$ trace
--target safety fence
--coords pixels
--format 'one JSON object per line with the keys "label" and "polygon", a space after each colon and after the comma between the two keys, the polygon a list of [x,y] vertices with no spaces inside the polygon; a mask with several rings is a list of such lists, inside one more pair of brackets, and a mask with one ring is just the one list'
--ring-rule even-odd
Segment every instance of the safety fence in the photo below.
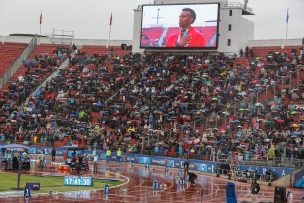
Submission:
{"label": "safety fence", "polygon": [[[232,165],[236,166],[233,171],[246,171],[253,172],[260,175],[260,176],[265,175],[269,172],[273,173],[278,178],[293,172],[296,168],[283,166],[279,167],[260,165],[262,166],[254,165],[247,165],[240,163],[236,165],[229,163],[222,163],[213,161],[193,159],[190,156],[190,170],[214,174],[220,174],[227,175],[230,170]],[[148,164],[174,168],[183,168],[183,164],[186,156],[181,154],[179,158],[175,157],[170,157],[142,154],[129,154],[123,154],[120,160],[124,162],[127,162],[143,164]],[[83,149],[76,147],[60,147],[56,149],[56,156],[71,156],[75,148],[77,154],[86,154],[90,156],[94,153],[92,150]],[[33,155],[44,153],[42,154],[50,155],[53,148],[51,147],[43,147],[31,146],[27,148],[29,153]],[[110,156],[107,157],[105,151],[97,150],[96,152],[101,160],[106,160],[116,161],[117,159],[116,152],[112,152]],[[6,157],[2,155],[3,159]]]}

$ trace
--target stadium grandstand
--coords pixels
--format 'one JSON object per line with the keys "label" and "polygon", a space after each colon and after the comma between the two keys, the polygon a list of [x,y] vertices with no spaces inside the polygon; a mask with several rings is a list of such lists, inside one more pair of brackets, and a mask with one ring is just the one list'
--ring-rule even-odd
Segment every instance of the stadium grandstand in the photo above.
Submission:
{"label": "stadium grandstand", "polygon": [[[304,45],[304,39],[253,40],[254,24],[244,16],[255,15],[253,10],[242,4],[215,0],[201,0],[181,1],[157,0],[151,5],[140,5],[134,11],[133,40],[112,40],[109,46],[109,40],[78,39],[73,36],[64,37],[56,34],[47,36],[23,34],[4,36],[0,48],[0,132],[1,164],[0,173],[19,171],[12,165],[14,153],[8,153],[8,144],[18,144],[27,148],[23,151],[39,162],[44,153],[47,164],[36,166],[32,160],[29,174],[38,174],[42,170],[48,173],[61,174],[57,165],[69,165],[67,173],[100,178],[123,175],[128,181],[112,189],[107,198],[97,191],[90,193],[89,197],[73,196],[73,201],[82,198],[91,202],[153,202],[150,198],[160,202],[257,202],[303,202],[304,194]],[[185,47],[180,46],[183,36],[179,35],[175,46],[169,47],[169,41],[176,33],[181,33],[181,24],[165,23],[167,9],[179,6],[176,10],[180,16],[184,4],[198,10],[215,8],[211,18],[192,25],[204,37],[205,45],[191,47],[190,39],[185,39]],[[179,169],[188,174],[187,162],[191,174],[197,175],[196,184],[185,184],[185,188],[180,189],[181,182],[175,182],[175,177],[183,177]],[[6,196],[0,188],[0,202],[21,201],[24,195]],[[151,24],[148,18],[150,10],[157,11],[157,23]],[[35,194],[32,199],[49,201],[55,197]],[[56,201],[62,202],[71,200],[67,193],[61,193]],[[101,171],[96,174],[81,167],[85,161],[88,168],[98,167]],[[234,184],[237,197],[230,193],[230,184]],[[154,188],[156,179],[163,183],[161,187]],[[20,164],[27,161],[20,155]],[[255,193],[255,184],[259,185],[259,191]],[[227,32],[228,25],[234,29]],[[74,154],[66,152],[71,148]],[[233,11],[233,19],[228,18]],[[156,20],[153,15],[151,22]],[[74,152],[81,149],[82,153]],[[190,27],[185,32],[190,33]],[[166,189],[165,184],[171,185]]]}

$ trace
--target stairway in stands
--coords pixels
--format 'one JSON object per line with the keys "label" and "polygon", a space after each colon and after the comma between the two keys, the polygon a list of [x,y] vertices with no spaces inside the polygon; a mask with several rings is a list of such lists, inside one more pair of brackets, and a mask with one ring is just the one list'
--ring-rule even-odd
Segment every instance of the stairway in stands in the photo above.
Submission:
{"label": "stairway in stands", "polygon": [[[15,61],[20,55],[27,46],[27,44],[25,43],[17,43],[7,42],[3,44],[0,44],[0,75],[4,74],[7,70]],[[7,84],[3,84],[2,88],[5,90],[9,89]]]}
{"label": "stairway in stands", "polygon": [[19,76],[24,76],[26,71],[26,68],[22,68],[24,67],[22,65],[14,74],[8,82],[3,85],[1,90],[4,91],[8,91],[8,89],[9,85],[17,80]]}
{"label": "stairway in stands", "polygon": [[[267,92],[265,91],[261,92],[258,96],[257,102],[262,103],[273,98],[274,96],[274,94],[273,89],[272,91],[269,87],[267,90]],[[277,90],[276,88],[276,92],[281,91],[281,89],[279,86]]]}
{"label": "stairway in stands", "polygon": [[[276,85],[275,90],[275,94],[276,94],[282,91],[282,89],[291,87],[291,89],[295,88],[297,85],[297,77],[293,78],[292,77],[291,84],[286,84],[282,85],[281,83]],[[274,93],[272,89],[271,91],[271,88],[268,88],[267,91],[268,92],[264,91],[263,92],[259,94],[258,102],[264,102],[273,98],[274,97]],[[304,79],[304,71],[299,71],[299,81],[303,81]]]}
{"label": "stairway in stands", "polygon": [[241,58],[237,58],[234,63],[234,66],[239,65],[241,65],[243,67],[248,67],[249,65],[249,58],[243,57],[239,57]]}
{"label": "stairway in stands", "polygon": [[258,47],[252,47],[253,51],[254,51],[254,55],[257,57],[265,57],[267,56],[269,52],[273,51],[276,52],[284,52],[288,54],[290,54],[293,48],[294,49],[298,50],[301,49],[301,46],[285,46],[283,50],[281,46],[260,46]]}
{"label": "stairway in stands", "polygon": [[[33,51],[30,55],[29,58],[33,58],[38,54],[47,54],[51,56],[52,56],[54,51],[58,46],[62,46],[63,45],[53,44],[40,44],[42,45],[37,45]],[[3,91],[8,90],[9,85],[17,80],[19,76],[21,76],[25,77],[25,74],[27,69],[25,66],[21,65],[22,66],[18,69],[7,83],[3,85],[2,89]]]}
{"label": "stairway in stands", "polygon": [[17,59],[27,46],[27,44],[25,43],[18,43],[6,42],[2,44],[0,44],[0,75],[4,74],[7,70],[15,61]]}
{"label": "stairway in stands", "polygon": [[[234,63],[234,67],[238,66],[236,65],[241,65],[242,67],[246,67],[250,66],[250,59],[245,57],[239,57],[241,58],[237,58]],[[256,67],[256,70],[254,74],[253,72],[254,76],[254,79],[257,80],[258,80],[258,76],[260,68],[258,67]]]}

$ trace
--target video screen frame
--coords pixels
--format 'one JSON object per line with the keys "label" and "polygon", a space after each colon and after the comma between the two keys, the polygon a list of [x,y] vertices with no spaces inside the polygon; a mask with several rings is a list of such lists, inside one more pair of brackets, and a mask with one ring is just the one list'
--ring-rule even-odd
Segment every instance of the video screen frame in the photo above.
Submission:
{"label": "video screen frame", "polygon": [[[192,50],[217,50],[219,45],[219,39],[220,15],[220,3],[179,3],[175,4],[144,4],[142,5],[141,18],[140,37],[139,39],[140,41],[140,47],[141,49],[162,50]],[[169,47],[151,46],[143,46],[142,43],[143,22],[144,14],[143,16],[144,8],[145,7],[165,6],[183,6],[202,5],[217,5],[217,19],[216,38],[216,42],[215,46],[211,46],[195,47]]]}

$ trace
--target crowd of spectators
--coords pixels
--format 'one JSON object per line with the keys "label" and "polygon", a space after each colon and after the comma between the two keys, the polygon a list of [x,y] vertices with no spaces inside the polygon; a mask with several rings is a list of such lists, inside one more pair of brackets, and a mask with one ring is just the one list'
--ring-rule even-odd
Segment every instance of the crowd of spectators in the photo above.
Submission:
{"label": "crowd of spectators", "polygon": [[[66,68],[58,69],[59,64],[67,57],[68,51],[57,50],[54,56],[39,56],[23,63],[28,69],[26,77],[22,77],[10,85],[9,92],[1,93],[1,126],[0,135],[2,142],[25,142],[29,144],[54,146],[73,145],[104,149],[116,149],[120,147],[124,153],[148,153],[176,156],[183,153],[196,154],[200,158],[211,160],[219,160],[221,155],[230,155],[238,159],[271,160],[284,155],[289,158],[304,159],[303,141],[304,107],[303,98],[304,92],[301,77],[303,73],[303,55],[296,51],[289,55],[281,53],[270,53],[265,59],[252,57],[247,67],[237,64],[235,58],[221,54],[214,56],[177,56],[158,54],[128,54],[122,57],[91,55],[77,53]],[[54,77],[41,88],[24,104],[25,100],[42,81],[54,70],[58,70],[58,75]],[[266,91],[273,96],[270,100],[259,102],[259,95]],[[98,115],[98,120],[92,121],[94,113]]]}
{"label": "crowd of spectators", "polygon": [[24,103],[30,95],[53,71],[57,69],[63,60],[67,57],[70,52],[67,48],[57,48],[52,55],[46,54],[38,54],[33,58],[28,59],[23,61],[23,65],[26,69],[25,76],[19,76],[16,81],[10,83],[7,90],[2,90],[0,93],[0,126],[1,124],[0,133],[0,137],[2,141],[9,140],[10,142],[14,142],[24,140],[30,135],[30,130],[35,129],[40,126],[37,125],[37,116],[32,116],[33,108],[32,110],[33,105],[30,103],[25,106]]}

